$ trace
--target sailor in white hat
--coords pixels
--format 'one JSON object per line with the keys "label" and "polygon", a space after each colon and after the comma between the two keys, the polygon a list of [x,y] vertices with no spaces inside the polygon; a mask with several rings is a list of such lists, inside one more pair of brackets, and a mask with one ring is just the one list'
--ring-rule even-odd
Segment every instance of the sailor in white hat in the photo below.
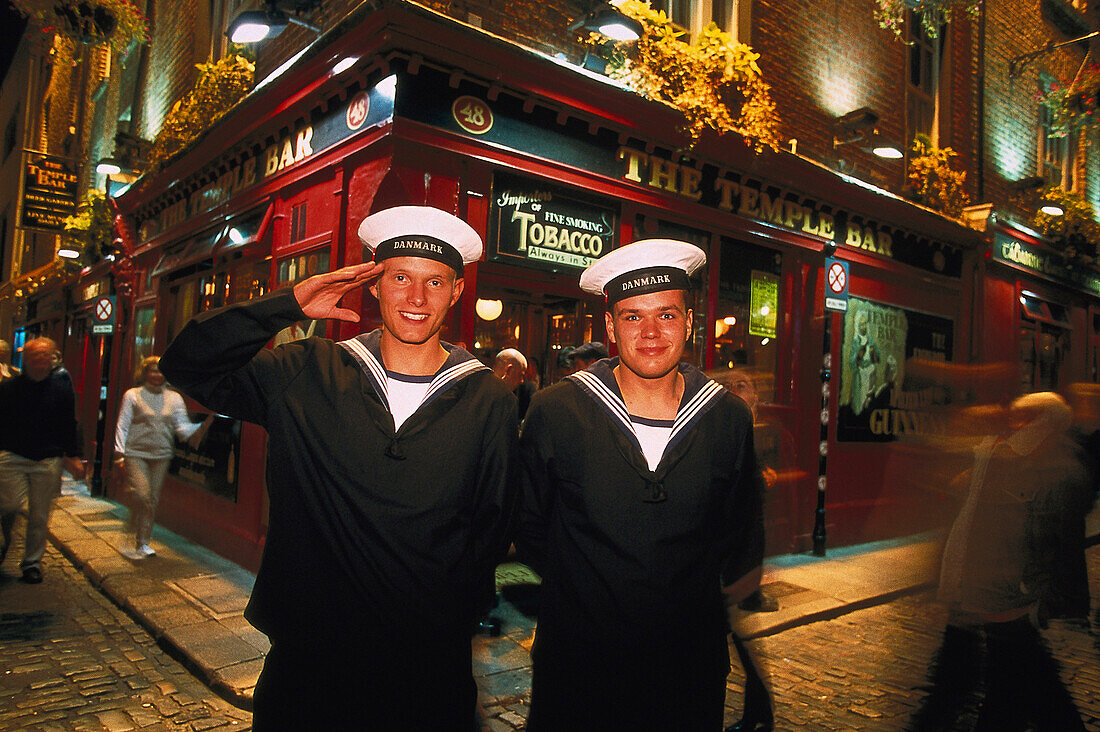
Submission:
{"label": "sailor in white hat", "polygon": [[543,578],[539,620],[533,653],[533,684],[528,729],[665,729],[722,730],[729,658],[722,586],[730,584],[734,602],[750,592],[763,555],[762,503],[752,445],[752,417],[745,403],[681,359],[692,331],[691,278],[706,262],[704,251],[686,242],[660,239],[636,242],[609,253],[581,274],[581,288],[607,297],[606,330],[620,355],[602,360],[535,395],[524,424],[520,449],[524,486],[517,547]]}
{"label": "sailor in white hat", "polygon": [[[206,313],[188,323],[165,353],[160,364],[174,384],[212,410],[262,425],[268,433],[266,473],[271,514],[263,560],[246,616],[273,644],[254,694],[255,729],[466,729],[473,725],[477,691],[471,675],[470,634],[494,595],[494,567],[507,548],[506,527],[517,494],[511,468],[517,430],[515,396],[474,356],[439,339],[442,324],[463,290],[463,266],[481,257],[482,240],[468,224],[444,211],[424,206],[401,206],[367,216],[357,230],[371,261],[318,275],[254,300]],[[270,350],[263,347],[281,329],[304,318],[359,322],[359,314],[339,301],[366,284],[379,302],[382,327],[340,343],[312,336]]]}

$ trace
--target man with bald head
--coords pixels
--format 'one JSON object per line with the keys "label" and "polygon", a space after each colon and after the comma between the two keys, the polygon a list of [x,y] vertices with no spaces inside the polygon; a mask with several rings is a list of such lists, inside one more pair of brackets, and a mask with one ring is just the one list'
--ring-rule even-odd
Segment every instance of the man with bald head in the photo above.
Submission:
{"label": "man with bald head", "polygon": [[29,503],[24,557],[20,565],[23,581],[33,585],[42,582],[41,561],[45,551],[47,526],[53,499],[60,493],[61,473],[63,465],[77,481],[84,478],[84,470],[75,417],[75,398],[71,380],[54,378],[56,344],[51,338],[39,337],[28,341],[23,349],[24,371],[14,378],[0,382],[0,527],[2,531],[1,562],[11,542],[14,519],[25,497]]}
{"label": "man with bald head", "polygon": [[520,351],[514,348],[506,348],[499,352],[493,364],[493,372],[517,398],[518,404],[518,417],[522,421],[530,402],[531,392],[523,390],[525,373],[528,367],[527,359]]}

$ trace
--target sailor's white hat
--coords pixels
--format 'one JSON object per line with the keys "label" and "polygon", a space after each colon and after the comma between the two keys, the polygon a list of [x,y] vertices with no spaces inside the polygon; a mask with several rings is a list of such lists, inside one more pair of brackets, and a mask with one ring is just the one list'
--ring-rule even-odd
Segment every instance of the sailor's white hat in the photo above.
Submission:
{"label": "sailor's white hat", "polygon": [[464,265],[480,260],[483,250],[483,242],[477,232],[466,222],[454,215],[430,206],[407,205],[388,208],[370,215],[363,220],[358,229],[358,236],[364,246],[364,260],[382,261],[387,258],[409,256],[433,259],[451,266],[461,277]]}
{"label": "sailor's white hat", "polygon": [[668,290],[691,289],[691,275],[695,274],[706,262],[705,252],[697,246],[683,241],[667,239],[648,239],[638,241],[612,251],[585,269],[580,278],[580,288],[586,292],[606,295],[608,305],[629,297]]}

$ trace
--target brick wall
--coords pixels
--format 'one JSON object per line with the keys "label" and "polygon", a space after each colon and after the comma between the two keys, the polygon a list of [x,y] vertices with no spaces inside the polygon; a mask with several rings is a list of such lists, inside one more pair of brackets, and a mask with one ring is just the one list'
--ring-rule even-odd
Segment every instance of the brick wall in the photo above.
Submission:
{"label": "brick wall", "polygon": [[[1023,53],[1040,49],[1052,41],[1057,43],[1068,39],[1054,26],[1045,20],[1041,11],[1041,0],[985,0],[987,18],[985,72],[986,86],[985,100],[986,110],[985,163],[986,200],[1007,203],[1016,194],[1009,182],[1039,174],[1039,132],[1041,119],[1037,100],[1041,73],[1064,79],[1073,79],[1086,53],[1076,47],[1069,47],[1041,56],[1030,63],[1014,78],[1009,76],[1009,60]],[[1095,199],[1097,173],[1094,162],[1088,165],[1091,196]],[[1020,214],[1032,213],[1021,208]]]}
{"label": "brick wall", "polygon": [[207,61],[207,51],[197,52],[209,43],[205,34],[207,19],[208,3],[197,0],[162,0],[148,5],[155,7],[148,13],[153,21],[152,43],[149,48],[149,64],[145,87],[140,128],[134,131],[140,137],[151,140],[159,131],[166,115],[178,99],[192,87],[197,76],[195,63]]}

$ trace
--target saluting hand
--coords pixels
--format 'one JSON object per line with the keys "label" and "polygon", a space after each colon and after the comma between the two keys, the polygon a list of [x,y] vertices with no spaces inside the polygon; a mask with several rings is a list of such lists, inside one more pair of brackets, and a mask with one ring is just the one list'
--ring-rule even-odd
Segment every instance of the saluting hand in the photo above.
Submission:
{"label": "saluting hand", "polygon": [[334,319],[358,323],[360,315],[353,310],[339,306],[340,300],[350,291],[361,287],[379,276],[384,271],[384,265],[372,262],[348,266],[332,272],[316,275],[296,284],[293,288],[294,295],[305,315],[312,319]]}

